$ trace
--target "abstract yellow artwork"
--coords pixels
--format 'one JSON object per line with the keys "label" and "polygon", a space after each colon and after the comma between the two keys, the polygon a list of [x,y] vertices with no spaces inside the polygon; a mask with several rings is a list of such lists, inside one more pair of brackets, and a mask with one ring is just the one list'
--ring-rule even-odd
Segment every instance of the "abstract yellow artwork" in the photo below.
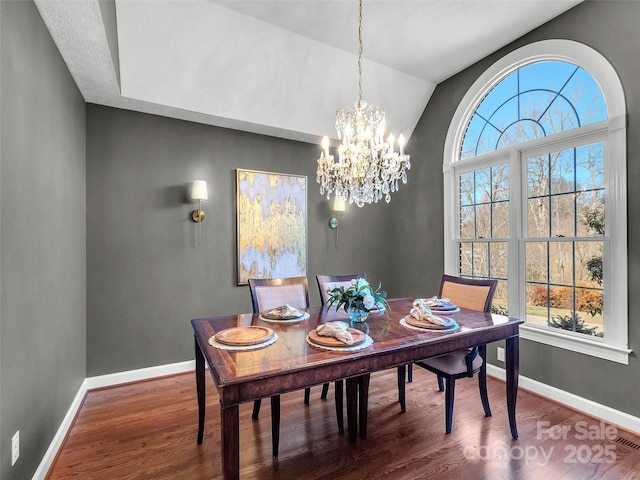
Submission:
{"label": "abstract yellow artwork", "polygon": [[307,267],[307,176],[300,176],[241,169],[236,169],[237,189],[237,223],[238,285],[248,284],[248,278],[282,278],[306,275]]}

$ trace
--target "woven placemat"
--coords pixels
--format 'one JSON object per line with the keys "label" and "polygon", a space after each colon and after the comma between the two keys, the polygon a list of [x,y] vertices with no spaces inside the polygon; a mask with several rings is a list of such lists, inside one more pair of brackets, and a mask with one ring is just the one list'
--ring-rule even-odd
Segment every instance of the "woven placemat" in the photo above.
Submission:
{"label": "woven placemat", "polygon": [[260,349],[266,347],[275,343],[278,339],[278,336],[275,332],[272,337],[268,340],[262,343],[254,345],[240,346],[236,346],[228,345],[218,342],[215,338],[215,336],[210,337],[208,342],[212,347],[224,350],[233,351],[243,351]]}
{"label": "woven placemat", "polygon": [[403,317],[399,323],[403,326],[409,329],[422,332],[449,332],[457,330],[460,326],[455,322],[451,327],[445,328],[433,328],[433,329],[414,326],[407,323],[405,319],[407,317]]}
{"label": "woven placemat", "polygon": [[261,313],[259,316],[259,319],[266,322],[282,324],[280,323],[294,323],[302,321],[309,318],[310,317],[309,313],[305,313],[304,315],[298,318],[290,319],[272,319],[264,317]]}
{"label": "woven placemat", "polygon": [[307,334],[306,340],[308,344],[316,348],[324,350],[340,352],[349,352],[361,350],[367,348],[373,344],[373,340],[370,336],[365,334],[366,338],[363,342],[357,345],[351,345],[353,346],[346,345],[343,347],[334,347],[321,345],[317,344],[310,339]]}

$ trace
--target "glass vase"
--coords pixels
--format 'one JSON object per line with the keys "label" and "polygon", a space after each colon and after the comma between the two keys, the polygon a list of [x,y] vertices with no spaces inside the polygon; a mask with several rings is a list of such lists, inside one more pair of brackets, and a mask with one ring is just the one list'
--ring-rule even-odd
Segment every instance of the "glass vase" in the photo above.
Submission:
{"label": "glass vase", "polygon": [[368,317],[369,313],[368,311],[360,309],[356,307],[351,307],[348,311],[349,317],[352,323],[361,323],[366,321]]}

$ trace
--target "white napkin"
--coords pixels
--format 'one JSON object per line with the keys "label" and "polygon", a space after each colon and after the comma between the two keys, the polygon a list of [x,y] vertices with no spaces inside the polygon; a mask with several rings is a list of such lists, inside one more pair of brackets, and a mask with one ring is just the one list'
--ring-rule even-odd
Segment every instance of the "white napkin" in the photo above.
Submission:
{"label": "white napkin", "polygon": [[417,299],[413,302],[413,306],[409,314],[414,318],[420,321],[429,322],[433,324],[438,325],[445,327],[451,326],[456,322],[453,320],[448,318],[444,318],[436,316],[433,316],[432,311],[427,304],[427,300],[432,300],[430,299]]}
{"label": "white napkin", "polygon": [[328,322],[318,326],[316,329],[316,333],[321,336],[333,337],[344,343],[348,345],[353,345],[354,341],[352,334],[347,330],[347,324],[343,322]]}
{"label": "white napkin", "polygon": [[277,317],[285,319],[290,318],[296,318],[301,317],[305,313],[290,305],[286,304],[286,305],[279,306],[267,312],[267,315],[271,317]]}
{"label": "white napkin", "polygon": [[421,300],[426,306],[430,307],[434,307],[446,305],[450,303],[450,300],[447,298],[439,298],[436,296],[435,296],[425,299],[417,299],[416,301]]}

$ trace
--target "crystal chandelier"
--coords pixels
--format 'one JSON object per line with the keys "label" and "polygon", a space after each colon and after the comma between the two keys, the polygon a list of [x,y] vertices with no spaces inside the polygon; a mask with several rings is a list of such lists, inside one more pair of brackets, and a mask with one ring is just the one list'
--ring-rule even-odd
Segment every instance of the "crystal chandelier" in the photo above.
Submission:
{"label": "crystal chandelier", "polygon": [[363,50],[362,33],[362,0],[359,2],[358,53],[358,100],[353,107],[343,106],[336,113],[336,127],[338,138],[343,142],[339,145],[337,162],[329,152],[329,138],[325,136],[322,142],[322,150],[318,163],[316,180],[320,185],[320,193],[330,199],[331,193],[360,207],[366,204],[376,203],[384,197],[388,204],[391,199],[391,193],[399,189],[399,181],[407,182],[406,170],[410,169],[409,155],[404,153],[404,138],[401,134],[398,139],[398,151],[394,151],[394,137],[391,133],[385,143],[384,136],[386,123],[384,109],[377,104],[367,106],[367,102],[362,99],[362,54]]}

